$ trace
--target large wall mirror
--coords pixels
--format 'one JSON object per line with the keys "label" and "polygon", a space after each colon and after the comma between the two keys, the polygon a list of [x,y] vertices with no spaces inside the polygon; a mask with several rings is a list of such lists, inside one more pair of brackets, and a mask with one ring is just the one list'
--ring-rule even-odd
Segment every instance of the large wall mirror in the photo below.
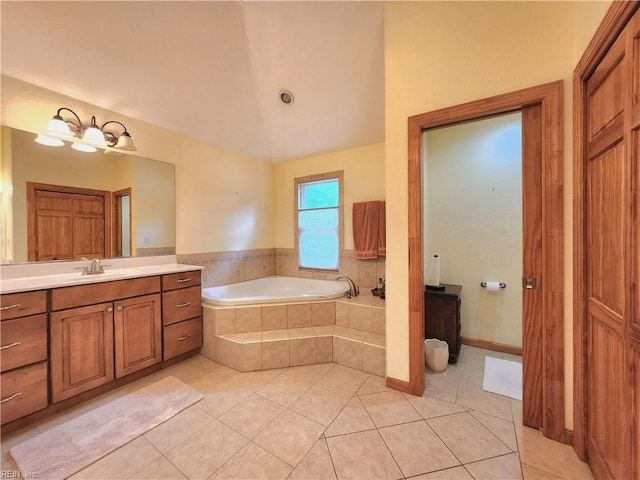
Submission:
{"label": "large wall mirror", "polygon": [[1,157],[2,191],[0,237],[0,253],[3,263],[18,263],[32,261],[71,260],[83,257],[92,258],[162,255],[175,254],[175,167],[171,164],[130,155],[109,155],[100,150],[94,153],[77,152],[66,145],[62,147],[48,147],[34,142],[34,133],[2,127]]}

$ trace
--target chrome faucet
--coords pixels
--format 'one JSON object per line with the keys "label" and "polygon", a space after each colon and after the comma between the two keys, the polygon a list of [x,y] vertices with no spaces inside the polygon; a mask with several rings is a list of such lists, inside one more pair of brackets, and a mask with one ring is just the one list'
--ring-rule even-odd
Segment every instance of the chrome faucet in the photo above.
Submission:
{"label": "chrome faucet", "polygon": [[352,280],[348,277],[344,275],[339,275],[334,279],[337,280],[343,279],[346,280],[349,284],[350,289],[348,293],[345,293],[345,297],[346,296],[350,298],[358,295],[359,293],[359,289]]}
{"label": "chrome faucet", "polygon": [[90,264],[83,267],[83,275],[90,275],[101,274],[105,273],[104,266],[98,258],[90,260],[82,256],[82,260],[90,261]]}

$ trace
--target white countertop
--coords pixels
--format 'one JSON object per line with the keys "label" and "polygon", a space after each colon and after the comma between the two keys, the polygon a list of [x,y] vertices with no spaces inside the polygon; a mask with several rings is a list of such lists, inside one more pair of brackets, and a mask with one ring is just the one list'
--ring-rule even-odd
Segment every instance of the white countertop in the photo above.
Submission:
{"label": "white countertop", "polygon": [[90,262],[83,261],[52,262],[6,265],[0,266],[0,293],[13,293],[88,284],[183,272],[198,270],[203,270],[202,266],[180,264],[176,263],[176,255],[154,257],[140,257],[102,260],[105,273],[92,275],[82,275],[82,268]]}

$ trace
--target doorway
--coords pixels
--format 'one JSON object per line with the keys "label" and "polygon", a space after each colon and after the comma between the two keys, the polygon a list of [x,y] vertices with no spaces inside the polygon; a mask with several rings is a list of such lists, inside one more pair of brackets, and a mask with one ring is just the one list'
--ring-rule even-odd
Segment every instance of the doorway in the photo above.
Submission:
{"label": "doorway", "polygon": [[562,130],[562,82],[559,81],[432,112],[409,117],[409,316],[410,393],[422,395],[424,391],[424,374],[423,345],[424,331],[423,234],[422,131],[519,110],[523,113],[523,277],[537,279],[537,288],[523,290],[523,383],[528,386],[523,405],[524,424],[533,425],[538,423],[544,435],[558,441],[567,442],[564,427],[564,344],[563,279]]}
{"label": "doorway", "polygon": [[[447,284],[458,284],[462,286],[460,311],[462,344],[517,355],[522,354],[522,229],[522,114],[518,111],[502,115],[424,131],[423,187],[424,191],[424,239],[425,258],[424,271],[428,273],[432,255],[438,255],[440,270],[440,282]],[[482,282],[499,282],[504,287],[497,290],[482,288]]]}
{"label": "doorway", "polygon": [[114,237],[113,241],[114,249],[114,255],[117,257],[128,257],[132,256],[131,248],[132,230],[132,224],[131,187],[113,192],[113,231]]}

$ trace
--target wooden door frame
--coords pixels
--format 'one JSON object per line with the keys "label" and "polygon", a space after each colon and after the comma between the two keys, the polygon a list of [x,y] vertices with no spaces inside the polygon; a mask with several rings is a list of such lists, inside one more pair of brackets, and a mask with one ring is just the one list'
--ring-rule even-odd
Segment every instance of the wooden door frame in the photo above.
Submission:
{"label": "wooden door frame", "polygon": [[586,95],[586,82],[640,5],[639,1],[614,1],[608,10],[577,66],[573,75],[574,117],[573,202],[573,272],[574,294],[573,311],[574,385],[574,448],[579,458],[586,461],[588,454],[588,362],[587,356],[589,340],[586,318],[587,314],[587,288],[586,265],[587,255],[586,240],[586,197],[587,131],[586,116],[587,112]]}
{"label": "wooden door frame", "polygon": [[415,395],[422,395],[424,391],[424,372],[423,339],[424,335],[423,254],[422,143],[421,138],[424,130],[488,117],[517,110],[536,104],[541,105],[542,125],[542,212],[542,280],[539,285],[542,297],[542,322],[543,362],[540,373],[542,377],[543,433],[546,437],[566,443],[569,439],[564,427],[564,331],[563,204],[563,81],[557,81],[546,84],[409,117],[408,132],[409,257],[409,380],[406,390]]}
{"label": "wooden door frame", "polygon": [[35,261],[36,255],[36,240],[35,236],[36,228],[35,201],[36,195],[36,191],[41,190],[64,193],[100,196],[104,197],[105,217],[105,258],[112,257],[111,232],[111,223],[109,220],[111,217],[111,192],[99,190],[83,188],[30,182],[26,182],[27,196],[26,195],[27,215],[27,241],[28,261]]}
{"label": "wooden door frame", "polygon": [[130,256],[133,256],[132,247],[132,207],[132,190],[130,186],[126,188],[112,192],[112,214],[111,219],[112,225],[111,227],[113,236],[112,243],[113,248],[112,252],[114,257],[122,257],[122,249],[119,243],[122,239],[122,219],[119,214],[121,213],[118,207],[118,203],[121,202],[121,198],[125,196],[129,196],[129,209],[130,229],[129,246]]}

